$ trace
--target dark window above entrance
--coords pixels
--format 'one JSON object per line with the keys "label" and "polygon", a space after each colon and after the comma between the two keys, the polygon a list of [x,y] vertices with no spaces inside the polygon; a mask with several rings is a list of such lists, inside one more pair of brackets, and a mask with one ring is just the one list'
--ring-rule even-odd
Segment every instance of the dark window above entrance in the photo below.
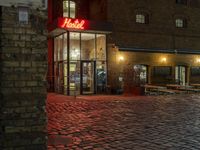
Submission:
{"label": "dark window above entrance", "polygon": [[182,4],[187,5],[187,0],[176,0],[177,5],[178,4]]}

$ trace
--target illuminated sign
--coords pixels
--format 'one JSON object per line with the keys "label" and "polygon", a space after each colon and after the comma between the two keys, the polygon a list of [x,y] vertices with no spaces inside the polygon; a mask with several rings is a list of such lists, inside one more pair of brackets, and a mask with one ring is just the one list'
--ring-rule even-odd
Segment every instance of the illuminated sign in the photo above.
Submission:
{"label": "illuminated sign", "polygon": [[74,19],[68,18],[63,18],[62,21],[61,19],[59,24],[61,28],[74,29],[81,29],[81,30],[85,29],[84,24],[85,26],[85,20]]}
{"label": "illuminated sign", "polygon": [[[63,33],[63,30],[70,31],[90,31],[95,32],[93,31],[99,32],[103,32],[110,33],[112,29],[112,24],[107,22],[102,22],[90,21],[85,19],[69,18],[64,17],[60,17],[58,18],[52,22],[53,23],[48,24],[48,30],[54,34],[59,34]],[[55,33],[54,31],[55,29]]]}

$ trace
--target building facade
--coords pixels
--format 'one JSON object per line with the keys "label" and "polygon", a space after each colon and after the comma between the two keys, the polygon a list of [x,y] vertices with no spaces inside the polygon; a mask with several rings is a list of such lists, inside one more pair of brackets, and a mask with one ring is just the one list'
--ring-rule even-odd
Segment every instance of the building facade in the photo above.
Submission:
{"label": "building facade", "polygon": [[171,83],[186,85],[193,83],[200,83],[199,76],[200,78],[200,30],[199,26],[200,22],[198,18],[200,11],[200,0],[171,0],[167,1],[161,0],[153,2],[149,0],[131,1],[127,0],[123,1],[117,0],[63,0],[56,1],[49,0],[49,72],[48,77],[49,85],[49,89],[59,93],[70,95],[77,94],[96,94],[105,93],[109,88],[109,92],[116,93],[128,92],[131,85],[138,87],[146,83],[151,84],[163,85]]}

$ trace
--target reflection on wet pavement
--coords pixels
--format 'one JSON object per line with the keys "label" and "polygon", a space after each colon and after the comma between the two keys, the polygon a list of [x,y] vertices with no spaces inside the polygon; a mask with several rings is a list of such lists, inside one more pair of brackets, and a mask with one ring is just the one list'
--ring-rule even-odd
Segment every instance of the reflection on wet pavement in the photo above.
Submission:
{"label": "reflection on wet pavement", "polygon": [[106,149],[121,150],[161,150],[165,149],[180,150],[184,149],[199,150],[200,148],[200,95],[181,95],[171,96],[139,97],[107,96],[80,96],[76,98],[53,94],[52,93],[48,95],[47,109],[48,117],[48,150],[59,149],[59,150],[70,149],[84,149],[93,150],[91,149],[100,150]]}

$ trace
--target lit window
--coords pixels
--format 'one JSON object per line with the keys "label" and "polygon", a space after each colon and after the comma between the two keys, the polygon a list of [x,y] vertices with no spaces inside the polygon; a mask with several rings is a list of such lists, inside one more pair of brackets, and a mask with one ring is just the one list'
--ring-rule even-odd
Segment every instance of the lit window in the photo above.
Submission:
{"label": "lit window", "polygon": [[145,16],[142,14],[137,14],[136,17],[136,22],[139,23],[145,23]]}
{"label": "lit window", "polygon": [[147,24],[148,22],[148,18],[149,20],[148,15],[140,14],[136,14],[136,23]]}
{"label": "lit window", "polygon": [[63,0],[63,17],[75,18],[76,10],[76,3],[73,1],[67,0]]}
{"label": "lit window", "polygon": [[175,20],[176,26],[178,28],[182,28],[186,27],[186,20],[178,18],[178,19]]}

